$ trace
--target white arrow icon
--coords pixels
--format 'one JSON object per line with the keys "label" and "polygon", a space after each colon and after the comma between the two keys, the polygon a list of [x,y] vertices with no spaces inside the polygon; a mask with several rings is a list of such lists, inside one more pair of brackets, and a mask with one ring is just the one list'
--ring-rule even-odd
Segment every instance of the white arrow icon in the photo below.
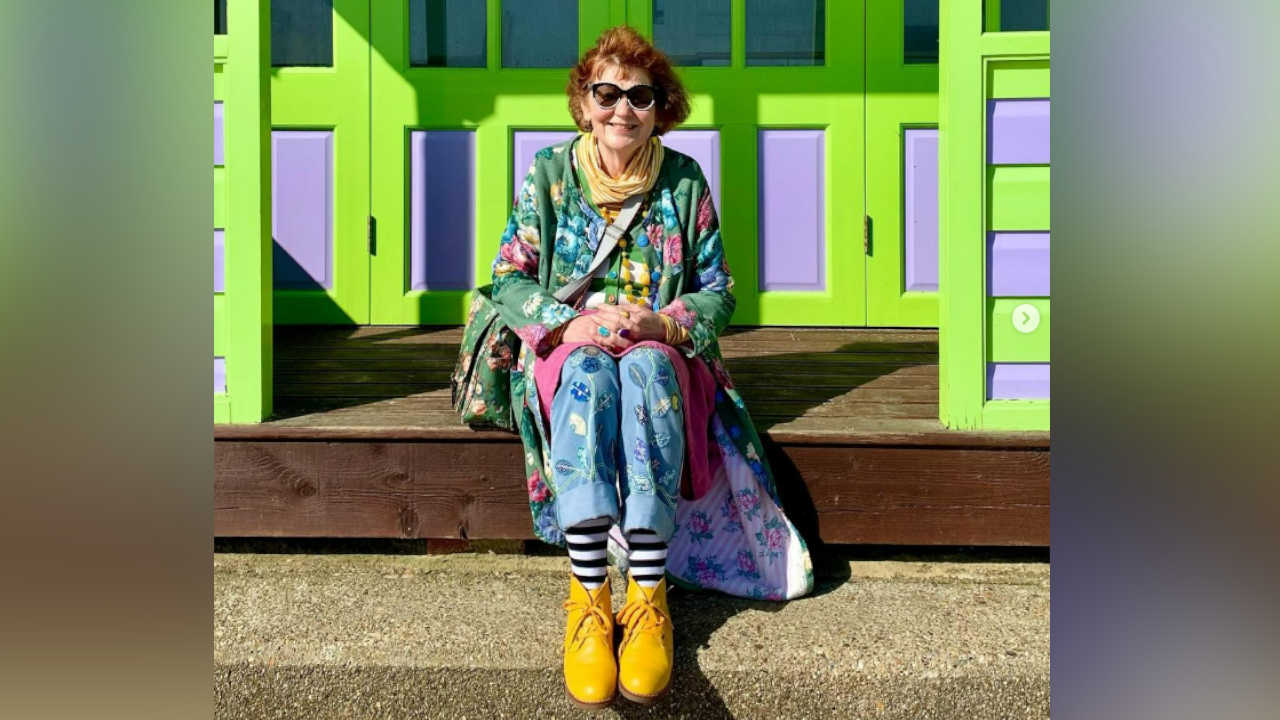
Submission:
{"label": "white arrow icon", "polygon": [[1028,334],[1033,332],[1038,328],[1041,321],[1041,317],[1038,310],[1034,305],[1028,304],[1024,304],[1017,307],[1013,314],[1013,324],[1015,329],[1024,334]]}

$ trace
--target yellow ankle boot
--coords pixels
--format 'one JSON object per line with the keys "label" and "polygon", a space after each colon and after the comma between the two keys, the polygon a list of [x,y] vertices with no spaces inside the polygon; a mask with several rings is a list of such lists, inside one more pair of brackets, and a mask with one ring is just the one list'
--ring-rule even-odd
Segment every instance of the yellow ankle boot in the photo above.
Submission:
{"label": "yellow ankle boot", "polygon": [[571,700],[581,708],[595,709],[607,706],[614,700],[617,683],[617,666],[613,651],[613,620],[610,585],[607,577],[602,586],[593,592],[588,590],[574,576],[571,580],[570,597],[564,604],[568,617],[564,654],[564,671],[566,687]]}
{"label": "yellow ankle boot", "polygon": [[666,597],[667,586],[665,578],[654,588],[643,588],[629,577],[626,606],[617,615],[617,622],[625,628],[624,637],[619,653],[619,686],[624,697],[636,703],[649,704],[657,701],[668,691],[671,679],[674,655],[674,634]]}

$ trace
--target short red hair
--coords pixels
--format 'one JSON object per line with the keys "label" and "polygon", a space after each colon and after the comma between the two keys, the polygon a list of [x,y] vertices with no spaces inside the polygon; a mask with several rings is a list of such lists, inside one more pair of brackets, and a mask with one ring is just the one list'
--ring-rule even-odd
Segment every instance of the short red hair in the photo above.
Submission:
{"label": "short red hair", "polygon": [[685,121],[691,112],[689,97],[671,62],[665,53],[655,48],[632,27],[621,25],[608,30],[601,35],[596,44],[571,71],[566,91],[569,99],[569,110],[579,128],[587,133],[591,128],[590,119],[584,116],[581,105],[588,92],[587,85],[604,66],[615,66],[628,75],[630,71],[643,70],[647,72],[653,85],[659,89],[654,135],[661,136]]}

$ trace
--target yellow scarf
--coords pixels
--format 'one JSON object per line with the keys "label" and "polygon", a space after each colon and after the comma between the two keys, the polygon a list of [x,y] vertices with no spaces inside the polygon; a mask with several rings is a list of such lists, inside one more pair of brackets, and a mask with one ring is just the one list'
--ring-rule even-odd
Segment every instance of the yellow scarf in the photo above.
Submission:
{"label": "yellow scarf", "polygon": [[665,153],[660,137],[654,136],[634,155],[619,178],[610,178],[605,171],[599,155],[598,140],[591,132],[583,134],[575,146],[575,158],[587,181],[593,201],[598,205],[621,203],[629,197],[638,193],[647,193],[656,183]]}

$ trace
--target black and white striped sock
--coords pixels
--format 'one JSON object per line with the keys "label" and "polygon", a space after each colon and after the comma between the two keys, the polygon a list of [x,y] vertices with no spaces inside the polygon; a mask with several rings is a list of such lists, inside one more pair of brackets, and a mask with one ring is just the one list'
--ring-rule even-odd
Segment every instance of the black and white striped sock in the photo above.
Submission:
{"label": "black and white striped sock", "polygon": [[657,534],[649,530],[633,530],[628,537],[628,561],[631,575],[637,584],[643,587],[656,587],[664,577],[668,550],[668,545],[659,539]]}
{"label": "black and white striped sock", "polygon": [[607,578],[608,565],[607,552],[608,532],[614,522],[606,517],[586,521],[568,529],[566,535],[573,574],[587,590],[593,591],[601,587]]}

